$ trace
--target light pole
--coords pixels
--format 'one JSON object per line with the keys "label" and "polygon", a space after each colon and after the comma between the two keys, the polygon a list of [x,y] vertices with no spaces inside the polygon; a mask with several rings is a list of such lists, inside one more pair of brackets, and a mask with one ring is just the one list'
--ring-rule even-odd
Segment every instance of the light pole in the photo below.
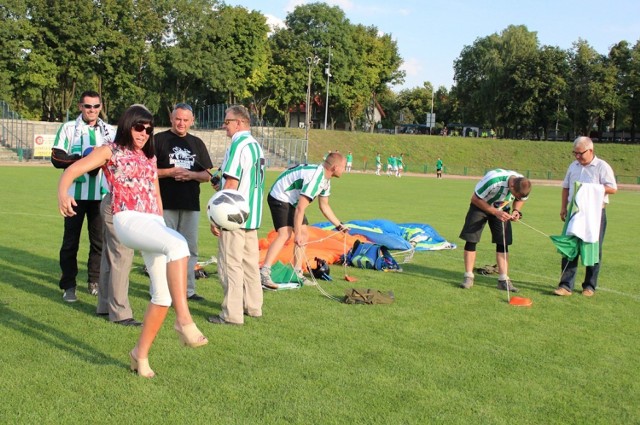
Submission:
{"label": "light pole", "polygon": [[330,45],[329,52],[329,57],[328,61],[326,69],[325,67],[325,72],[327,76],[327,83],[326,96],[325,107],[324,126],[325,131],[327,128],[328,111],[329,93],[329,86],[331,74],[330,72],[331,60],[332,53],[331,52],[331,47]]}
{"label": "light pole", "polygon": [[[306,60],[308,64],[308,78],[307,95],[305,109],[305,139],[308,146],[308,136],[311,119],[311,77],[312,67],[317,65],[321,59],[315,55],[312,57],[307,57]],[[306,158],[306,152],[305,155]]]}

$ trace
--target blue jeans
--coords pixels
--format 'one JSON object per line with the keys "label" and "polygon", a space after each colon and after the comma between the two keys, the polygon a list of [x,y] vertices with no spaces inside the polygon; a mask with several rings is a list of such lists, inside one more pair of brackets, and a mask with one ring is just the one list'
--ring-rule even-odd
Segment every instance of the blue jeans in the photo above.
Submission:
{"label": "blue jeans", "polygon": [[[602,249],[607,222],[606,215],[606,211],[603,207],[601,218],[599,238],[599,259],[598,263],[592,266],[586,266],[585,278],[582,286],[583,290],[588,289],[595,290],[597,286],[597,281],[602,260]],[[574,260],[568,260],[563,257],[561,263],[563,272],[561,277],[559,286],[569,290],[569,291],[573,291],[578,265],[578,255]]]}

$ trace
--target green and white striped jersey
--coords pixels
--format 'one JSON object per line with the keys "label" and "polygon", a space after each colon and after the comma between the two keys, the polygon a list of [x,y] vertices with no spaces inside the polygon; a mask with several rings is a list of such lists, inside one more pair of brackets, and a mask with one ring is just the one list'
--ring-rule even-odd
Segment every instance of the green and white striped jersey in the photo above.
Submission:
{"label": "green and white striped jersey", "polygon": [[508,181],[511,176],[519,177],[523,177],[522,175],[514,171],[499,169],[495,169],[488,172],[484,176],[475,187],[475,194],[480,198],[484,200],[491,205],[495,203],[511,202],[515,199],[509,190]]}
{"label": "green and white striped jersey", "polygon": [[231,177],[239,181],[239,186],[237,190],[241,193],[249,205],[249,216],[247,221],[243,227],[245,229],[257,229],[261,226],[263,203],[265,176],[265,160],[262,148],[259,144],[251,135],[250,131],[244,131],[236,133],[232,138],[231,144],[225,154],[221,170],[223,175],[220,187],[224,187],[226,177]]}
{"label": "green and white striped jersey", "polygon": [[[76,120],[67,122],[61,126],[54,141],[53,148],[61,150],[70,155],[76,154],[82,156],[86,149],[90,147],[98,147],[108,142],[112,142],[115,137],[116,132],[114,127],[99,120],[96,126],[90,126],[83,121],[80,115]],[[101,200],[103,195],[107,190],[103,186],[103,174],[101,169],[94,177],[87,173],[76,179],[71,186],[68,193],[76,200]]]}
{"label": "green and white striped jersey", "polygon": [[286,202],[295,207],[297,206],[300,196],[303,195],[312,200],[319,196],[330,196],[330,180],[325,178],[323,165],[305,164],[300,164],[285,171],[277,178],[270,191],[270,196],[282,202]]}

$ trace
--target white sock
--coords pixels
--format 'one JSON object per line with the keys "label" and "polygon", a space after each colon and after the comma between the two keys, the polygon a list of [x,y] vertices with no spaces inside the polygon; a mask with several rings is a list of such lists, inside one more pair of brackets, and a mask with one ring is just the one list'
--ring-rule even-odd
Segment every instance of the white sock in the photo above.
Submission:
{"label": "white sock", "polygon": [[464,275],[465,278],[469,277],[470,278],[474,278],[474,273],[472,272],[465,272]]}
{"label": "white sock", "polygon": [[510,279],[508,277],[508,275],[504,274],[500,274],[498,278],[498,280],[502,280],[502,281]]}

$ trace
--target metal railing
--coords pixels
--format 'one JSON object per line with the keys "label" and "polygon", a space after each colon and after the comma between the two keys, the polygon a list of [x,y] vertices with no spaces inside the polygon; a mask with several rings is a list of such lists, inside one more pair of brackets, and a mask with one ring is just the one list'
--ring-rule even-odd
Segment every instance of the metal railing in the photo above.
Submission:
{"label": "metal railing", "polygon": [[20,162],[23,158],[30,159],[32,154],[30,145],[28,141],[29,130],[27,121],[22,119],[19,114],[12,110],[6,102],[0,100],[0,146],[7,148],[14,152]]}

